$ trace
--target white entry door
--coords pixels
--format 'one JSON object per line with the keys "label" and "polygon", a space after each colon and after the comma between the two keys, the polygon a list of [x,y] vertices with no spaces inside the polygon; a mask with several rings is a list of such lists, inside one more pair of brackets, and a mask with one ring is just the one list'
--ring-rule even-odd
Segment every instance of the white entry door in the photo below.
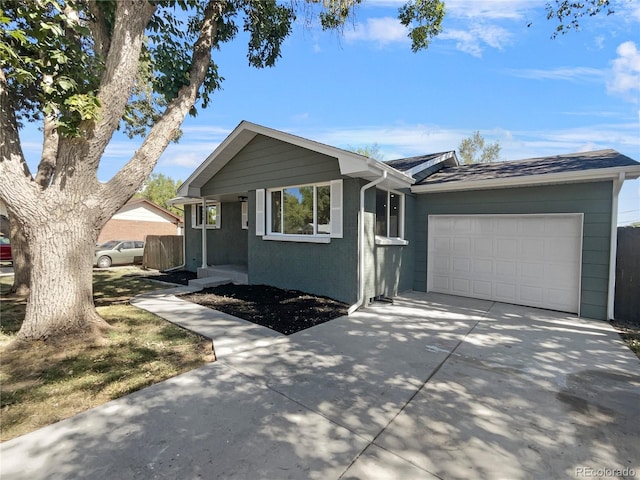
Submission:
{"label": "white entry door", "polygon": [[427,286],[430,291],[570,312],[579,313],[583,215],[579,214],[552,214],[548,215],[429,215]]}

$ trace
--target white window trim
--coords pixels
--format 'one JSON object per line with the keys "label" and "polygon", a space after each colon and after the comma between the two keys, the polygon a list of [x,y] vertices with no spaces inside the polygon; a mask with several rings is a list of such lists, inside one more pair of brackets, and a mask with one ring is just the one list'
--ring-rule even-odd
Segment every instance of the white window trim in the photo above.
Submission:
{"label": "white window trim", "polygon": [[304,242],[309,243],[331,243],[331,238],[327,235],[318,236],[304,235],[278,234],[269,234],[262,237],[263,240],[272,241]]}
{"label": "white window trim", "polygon": [[[378,245],[408,245],[408,241],[404,240],[405,232],[405,194],[399,191],[380,188],[376,187],[376,190],[385,191],[387,194],[387,210],[386,214],[387,236],[375,235],[376,243]],[[392,237],[388,236],[390,223],[390,194],[392,193],[398,195],[400,200],[400,213],[398,221],[399,223],[398,227],[399,233],[399,237]],[[377,214],[377,207],[376,209],[376,216]]]}
{"label": "white window trim", "polygon": [[[330,243],[331,238],[336,236],[331,233],[322,234],[316,233],[311,235],[291,234],[286,234],[278,232],[273,232],[271,229],[272,208],[271,193],[278,191],[282,192],[287,189],[306,187],[314,187],[314,193],[313,218],[314,230],[317,230],[317,207],[316,203],[317,195],[316,191],[317,187],[330,187],[331,193],[335,193],[331,186],[335,188],[336,182],[340,182],[340,188],[342,180],[337,181],[295,185],[266,189],[266,234],[262,237],[264,240],[301,242],[314,243]],[[330,204],[330,216],[332,225],[331,229],[333,233],[334,212],[336,208],[333,204]],[[341,222],[342,218],[338,218],[334,220]],[[284,202],[282,202],[282,207],[284,206]],[[284,223],[284,217],[281,221]],[[333,194],[331,198],[333,202]]]}
{"label": "white window trim", "polygon": [[[208,224],[206,226],[207,230],[210,229],[220,229],[221,217],[221,206],[220,202],[214,201],[207,201],[206,204],[208,206],[216,206],[216,225]],[[202,207],[201,203],[197,204],[192,204],[191,215],[191,227],[194,229],[202,230],[202,225],[196,225],[196,215],[197,209]]]}
{"label": "white window trim", "polygon": [[375,241],[376,245],[388,246],[395,245],[403,246],[404,245],[408,245],[409,243],[408,241],[400,238],[394,237],[386,237],[375,235]]}

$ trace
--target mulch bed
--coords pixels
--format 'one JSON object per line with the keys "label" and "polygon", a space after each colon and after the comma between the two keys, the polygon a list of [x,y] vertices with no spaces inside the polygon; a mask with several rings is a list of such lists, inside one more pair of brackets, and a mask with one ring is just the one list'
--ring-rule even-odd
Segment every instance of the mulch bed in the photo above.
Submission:
{"label": "mulch bed", "polygon": [[177,271],[163,272],[150,271],[142,273],[137,273],[129,276],[132,276],[164,282],[184,285],[188,285],[189,280],[198,278],[196,273],[182,270]]}
{"label": "mulch bed", "polygon": [[179,297],[181,298],[214,309],[271,329],[286,335],[292,334],[347,314],[348,305],[329,298],[316,296],[293,290],[285,290],[263,285],[240,285],[226,284]]}

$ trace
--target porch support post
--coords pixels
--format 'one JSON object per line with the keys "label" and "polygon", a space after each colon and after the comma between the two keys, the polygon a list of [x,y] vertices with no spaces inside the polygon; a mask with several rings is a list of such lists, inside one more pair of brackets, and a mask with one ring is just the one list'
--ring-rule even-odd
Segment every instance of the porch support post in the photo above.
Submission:
{"label": "porch support post", "polygon": [[203,196],[202,201],[202,230],[201,234],[202,248],[202,268],[208,268],[207,261],[207,227],[208,217],[206,207],[206,200]]}

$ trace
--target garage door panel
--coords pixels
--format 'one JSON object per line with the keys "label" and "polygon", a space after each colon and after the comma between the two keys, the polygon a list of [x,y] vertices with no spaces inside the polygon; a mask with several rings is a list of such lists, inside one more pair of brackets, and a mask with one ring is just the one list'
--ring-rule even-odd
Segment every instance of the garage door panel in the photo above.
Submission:
{"label": "garage door panel", "polygon": [[495,298],[501,301],[509,303],[517,303],[517,289],[516,285],[512,284],[503,283],[497,282],[495,285]]}
{"label": "garage door panel", "polygon": [[515,259],[518,255],[518,243],[517,239],[513,238],[502,238],[498,237],[497,241],[496,250],[496,255],[502,258],[511,258]]}
{"label": "garage door panel", "polygon": [[493,256],[494,247],[493,244],[493,239],[488,237],[479,237],[473,239],[473,254],[478,257],[486,257]]}
{"label": "garage door panel", "polygon": [[[582,237],[582,214],[556,214],[552,215],[509,215],[429,216],[428,259],[428,290],[433,291],[573,312],[578,312],[579,299]],[[434,234],[449,230],[449,234]]]}
{"label": "garage door panel", "polygon": [[525,221],[521,220],[518,221],[518,232],[519,234],[535,236],[542,234],[545,230],[545,218],[536,218],[534,219],[529,219]]}
{"label": "garage door panel", "polygon": [[496,260],[495,264],[496,266],[496,273],[499,277],[510,276],[517,276],[517,265],[516,261]]}
{"label": "garage door panel", "polygon": [[535,260],[539,259],[544,258],[545,254],[545,240],[541,238],[524,238],[520,243],[519,258],[526,260],[534,259]]}
{"label": "garage door panel", "polygon": [[493,260],[489,259],[477,259],[473,261],[473,273],[479,276],[493,275]]}
{"label": "garage door panel", "polygon": [[497,218],[496,222],[497,224],[497,235],[518,235],[518,222],[517,218],[504,217],[502,218]]}
{"label": "garage door panel", "polygon": [[473,295],[482,298],[491,298],[493,291],[493,285],[491,281],[474,280],[473,283],[473,292],[472,290]]}
{"label": "garage door panel", "polygon": [[464,273],[468,274],[471,273],[471,258],[467,258],[453,257],[453,272],[456,274]]}
{"label": "garage door panel", "polygon": [[539,304],[543,302],[543,288],[538,286],[521,285],[519,291],[519,303],[528,304]]}
{"label": "garage door panel", "polygon": [[448,274],[450,271],[450,265],[451,261],[450,257],[440,256],[436,256],[433,261],[434,265],[434,273],[443,273]]}
{"label": "garage door panel", "polygon": [[454,237],[453,242],[453,252],[457,254],[467,254],[471,253],[471,239],[467,237],[467,238]]}
{"label": "garage door panel", "polygon": [[535,281],[544,284],[545,280],[544,264],[536,263],[521,263],[520,266],[519,276],[525,281]]}
{"label": "garage door panel", "polygon": [[438,291],[442,293],[450,293],[450,278],[446,276],[438,275],[433,275],[433,290]]}
{"label": "garage door panel", "polygon": [[468,296],[471,294],[471,280],[464,278],[454,277],[452,283],[452,291],[454,294]]}

